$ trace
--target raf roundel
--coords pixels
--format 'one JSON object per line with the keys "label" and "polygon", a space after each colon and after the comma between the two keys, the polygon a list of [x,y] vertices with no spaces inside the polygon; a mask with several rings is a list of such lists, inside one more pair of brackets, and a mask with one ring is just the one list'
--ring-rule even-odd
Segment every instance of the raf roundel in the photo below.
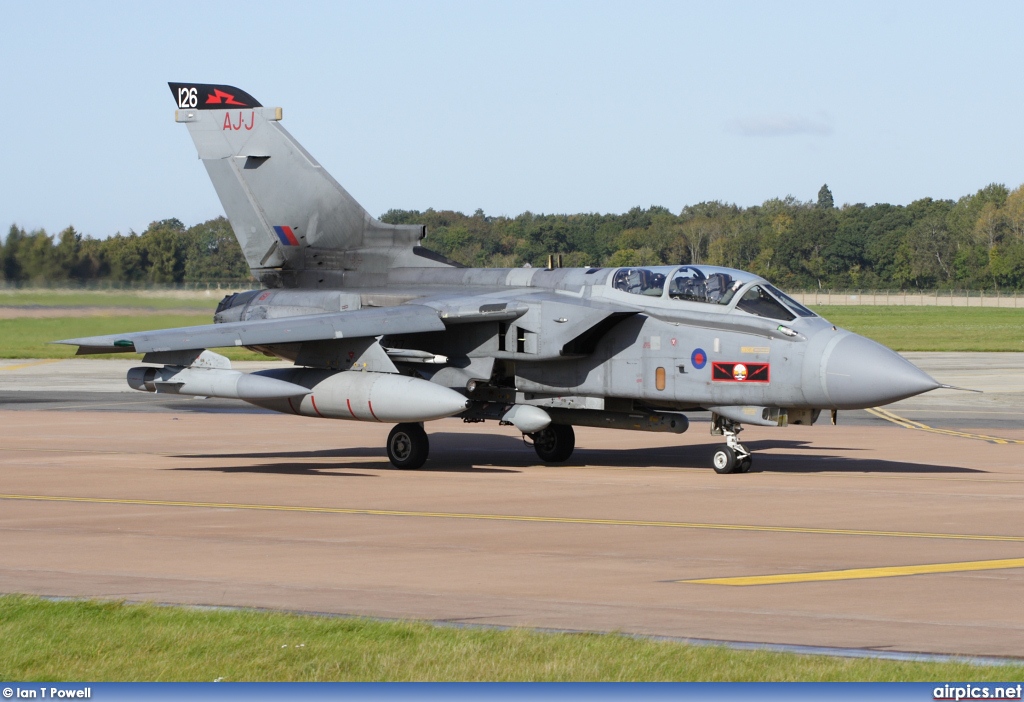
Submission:
{"label": "raf roundel", "polygon": [[691,364],[696,369],[700,369],[704,368],[707,362],[707,354],[702,348],[696,348],[691,355]]}

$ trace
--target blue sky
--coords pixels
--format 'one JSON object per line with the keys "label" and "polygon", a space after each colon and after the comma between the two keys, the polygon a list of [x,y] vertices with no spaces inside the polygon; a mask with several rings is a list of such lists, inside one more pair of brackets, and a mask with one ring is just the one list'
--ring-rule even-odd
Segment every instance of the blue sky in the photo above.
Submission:
{"label": "blue sky", "polygon": [[777,196],[811,200],[826,181],[839,203],[910,202],[921,197],[956,198],[996,181],[1015,187],[1024,181],[1024,91],[1022,87],[1024,2],[778,2],[326,2],[140,2],[0,3],[0,90],[5,98],[0,177],[0,229],[12,224],[56,232],[70,224],[93,237],[144,229],[151,220],[176,217],[190,225],[223,213],[183,125],[175,124],[168,81],[224,83],[242,88],[266,105],[284,107],[284,125],[370,212],[431,207],[512,215],[522,212],[616,212],[657,203],[678,212],[684,205],[714,199],[749,206]]}

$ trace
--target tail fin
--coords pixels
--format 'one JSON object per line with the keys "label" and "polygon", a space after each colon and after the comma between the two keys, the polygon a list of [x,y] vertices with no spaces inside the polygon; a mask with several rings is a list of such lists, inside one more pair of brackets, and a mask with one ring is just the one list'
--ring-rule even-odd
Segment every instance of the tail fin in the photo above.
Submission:
{"label": "tail fin", "polygon": [[376,280],[391,267],[432,267],[457,265],[417,245],[426,232],[421,225],[389,225],[376,220],[353,199],[280,124],[282,108],[266,108],[245,92],[231,86],[183,83],[168,83],[177,103],[176,121],[186,123],[254,276],[270,287],[339,287],[345,280]]}

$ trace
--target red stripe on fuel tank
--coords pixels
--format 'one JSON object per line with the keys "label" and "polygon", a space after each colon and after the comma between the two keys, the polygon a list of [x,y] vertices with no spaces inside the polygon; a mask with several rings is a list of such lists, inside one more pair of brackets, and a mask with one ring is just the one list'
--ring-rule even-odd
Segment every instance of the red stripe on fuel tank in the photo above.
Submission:
{"label": "red stripe on fuel tank", "polygon": [[321,417],[322,418],[324,418],[322,414],[319,411],[316,405],[315,401],[315,397],[312,395],[310,395],[312,406],[317,415]]}
{"label": "red stripe on fuel tank", "polygon": [[353,411],[350,399],[346,399],[347,406],[349,411],[353,418],[354,418],[358,419]]}
{"label": "red stripe on fuel tank", "polygon": [[368,400],[368,407],[371,415],[375,420],[379,422],[381,421],[375,414],[372,408],[372,402]]}

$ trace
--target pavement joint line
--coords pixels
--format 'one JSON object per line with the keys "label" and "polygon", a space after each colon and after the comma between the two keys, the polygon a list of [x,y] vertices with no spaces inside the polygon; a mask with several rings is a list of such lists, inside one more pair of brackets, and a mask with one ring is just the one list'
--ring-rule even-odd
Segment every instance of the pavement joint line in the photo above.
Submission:
{"label": "pavement joint line", "polygon": [[[42,448],[8,447],[0,446],[0,453],[9,452],[32,453],[59,453],[97,455],[128,456],[143,456],[173,459],[198,459],[210,457],[202,454],[197,455],[183,454],[172,452],[147,452],[135,450],[123,451],[96,449],[48,449]],[[345,467],[349,464],[374,460],[374,457],[349,457],[331,456],[332,460],[338,463],[339,468]],[[321,457],[296,458],[291,462],[318,464],[325,459]],[[384,457],[379,457],[378,463],[391,464],[384,462]]]}
{"label": "pavement joint line", "polygon": [[[746,474],[745,479],[754,480],[758,476],[799,479],[833,479],[837,478],[852,479],[927,481],[952,482],[967,482],[983,484],[1024,484],[1024,480],[995,478],[968,478],[910,475],[896,475],[834,472],[806,473],[761,470]],[[563,465],[546,467],[547,470],[585,470],[672,472],[700,474],[708,475],[708,468],[694,468],[650,466]],[[822,456],[808,456],[807,459],[820,459]],[[775,455],[764,452],[760,455]],[[191,457],[184,455],[179,455],[175,457]]]}
{"label": "pavement joint line", "polygon": [[72,411],[76,411],[82,409],[87,409],[113,408],[117,411],[124,407],[126,403],[115,402],[103,403],[82,404],[62,405],[50,405],[37,408],[28,408],[20,411],[27,411],[42,412],[51,411],[55,412]]}
{"label": "pavement joint line", "polygon": [[857,529],[840,529],[759,525],[592,518],[422,511],[356,508],[206,502],[117,498],[0,494],[0,500],[126,505],[141,506],[175,507],[331,514],[362,516],[385,516],[532,523],[543,523],[612,526],[626,526],[726,531],[783,533],[817,535],[866,536],[880,537],[1024,543],[1024,536],[914,532]]}
{"label": "pavement joint line", "polygon": [[[1002,415],[1006,415],[1007,411],[991,410],[978,410],[956,409],[947,410],[928,407],[916,407],[914,408],[901,408],[900,411],[909,414],[914,413],[937,414],[951,414],[959,416],[969,414]],[[990,395],[995,393],[986,393]]]}
{"label": "pavement joint line", "polygon": [[[756,480],[757,476],[806,479],[823,478],[850,478],[862,480],[919,480],[945,482],[984,483],[1019,485],[1024,484],[1024,480],[1012,480],[997,478],[948,478],[914,475],[893,475],[850,473],[796,473],[765,471],[758,471],[749,475],[748,480]],[[95,448],[50,448],[27,446],[0,446],[0,453],[7,451],[16,451],[26,453],[77,453],[111,455],[145,455],[166,458],[184,458],[190,460],[203,458],[234,457],[229,455],[221,456],[205,453],[182,453],[175,451],[120,451]],[[708,474],[708,470],[704,468],[673,468],[661,466],[608,466],[586,465],[584,466],[559,466],[559,470],[584,471],[645,471],[653,473],[675,473]],[[315,464],[310,457],[310,466],[320,467],[352,463],[354,459],[344,456],[336,456]],[[493,464],[499,468],[525,468],[517,465]],[[365,459],[372,459],[373,456],[361,456]],[[817,456],[806,456],[812,458]]]}
{"label": "pavement joint line", "polygon": [[42,359],[20,364],[4,366],[0,366],[0,371],[9,371],[18,370],[31,367],[59,362],[66,359]]}
{"label": "pavement joint line", "polygon": [[171,458],[176,457],[172,454],[156,452],[126,451],[107,450],[97,449],[58,449],[36,448],[16,447],[0,447],[0,452],[48,453],[88,454],[109,455],[142,455],[167,458]]}
{"label": "pavement joint line", "polygon": [[1005,559],[903,566],[894,566],[811,572],[755,576],[745,576],[680,580],[675,582],[679,583],[736,586],[752,586],[881,578],[929,574],[938,574],[1024,568],[1024,557],[1014,559]]}
{"label": "pavement joint line", "polygon": [[[111,408],[115,412],[129,413],[134,411],[130,409],[132,404],[145,404],[147,398],[130,399],[126,401],[124,397],[133,398],[138,396],[130,391],[111,393],[121,396],[108,402],[82,404],[78,403],[72,404],[58,404],[39,402],[40,407],[31,407],[15,410],[0,410],[5,411],[52,412],[75,411],[83,409]],[[161,401],[171,404],[184,406],[190,403],[195,402],[197,398],[185,397],[167,398]],[[246,410],[246,413],[261,414],[265,412],[254,408],[254,410]]]}
{"label": "pavement joint line", "polygon": [[868,413],[907,429],[918,430],[943,435],[984,441],[995,444],[1024,444],[1024,440],[1010,439],[980,434],[976,434],[951,430],[933,428],[923,423],[907,419],[895,414],[890,411],[879,408],[866,408]]}

